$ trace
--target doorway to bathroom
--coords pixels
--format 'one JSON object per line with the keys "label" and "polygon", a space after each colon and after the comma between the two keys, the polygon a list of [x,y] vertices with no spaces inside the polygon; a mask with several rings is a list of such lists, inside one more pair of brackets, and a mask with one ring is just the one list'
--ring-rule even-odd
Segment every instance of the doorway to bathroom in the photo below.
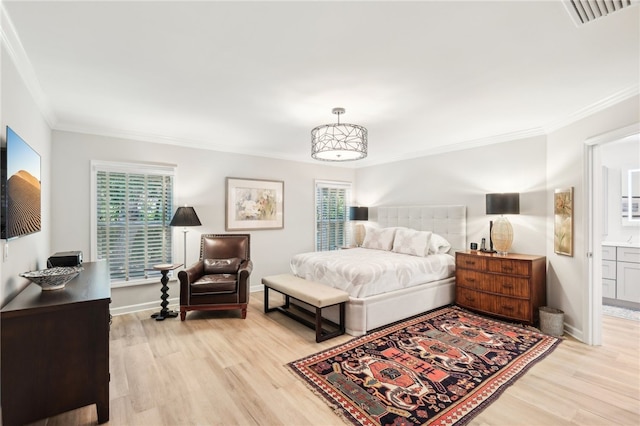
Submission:
{"label": "doorway to bathroom", "polygon": [[[586,156],[587,217],[588,231],[588,272],[589,282],[587,293],[588,298],[586,340],[591,344],[599,346],[602,342],[602,324],[603,306],[612,306],[620,308],[640,308],[640,287],[630,285],[636,276],[640,277],[640,259],[635,263],[636,257],[640,258],[640,213],[635,221],[633,199],[637,190],[640,201],[640,186],[636,189],[635,179],[629,182],[629,176],[635,178],[634,170],[640,170],[640,123],[592,138],[585,142]],[[631,192],[632,199],[625,203]],[[637,269],[624,269],[630,266]]]}

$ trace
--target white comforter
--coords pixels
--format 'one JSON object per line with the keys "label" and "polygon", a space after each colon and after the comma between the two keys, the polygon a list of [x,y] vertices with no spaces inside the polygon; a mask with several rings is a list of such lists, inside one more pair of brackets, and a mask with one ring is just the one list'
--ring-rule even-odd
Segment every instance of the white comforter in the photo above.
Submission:
{"label": "white comforter", "polygon": [[353,248],[333,251],[302,253],[293,256],[290,263],[293,274],[302,278],[326,284],[332,287],[341,289],[349,293],[352,297],[361,298],[414,286],[428,282],[435,281],[453,276],[455,266],[454,257],[447,254],[437,254],[423,257],[400,254],[389,251],[361,248]]}

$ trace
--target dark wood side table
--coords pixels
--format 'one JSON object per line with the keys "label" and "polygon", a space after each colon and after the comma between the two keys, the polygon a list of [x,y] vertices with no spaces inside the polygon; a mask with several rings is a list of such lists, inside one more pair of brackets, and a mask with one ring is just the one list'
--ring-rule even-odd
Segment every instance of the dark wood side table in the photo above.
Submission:
{"label": "dark wood side table", "polygon": [[151,318],[155,318],[157,321],[161,321],[167,318],[173,318],[178,316],[178,312],[167,308],[168,304],[168,290],[169,288],[167,284],[169,280],[168,276],[168,272],[176,269],[182,266],[182,264],[159,264],[153,266],[153,270],[160,270],[162,275],[161,280],[162,285],[161,290],[161,310],[158,312],[151,315]]}
{"label": "dark wood side table", "polygon": [[61,290],[42,291],[38,285],[31,283],[3,308],[0,315],[1,351],[0,359],[2,420],[4,426],[19,425],[29,423],[96,403],[98,423],[106,423],[109,419],[109,333],[110,321],[109,304],[111,300],[109,272],[107,261],[84,263],[82,271]]}

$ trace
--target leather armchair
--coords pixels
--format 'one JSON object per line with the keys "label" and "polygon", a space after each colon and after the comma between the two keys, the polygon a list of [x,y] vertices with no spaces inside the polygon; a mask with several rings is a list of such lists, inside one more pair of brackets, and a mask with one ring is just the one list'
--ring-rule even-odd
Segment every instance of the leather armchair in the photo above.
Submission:
{"label": "leather armchair", "polygon": [[249,279],[253,266],[250,256],[250,234],[205,234],[201,236],[200,260],[188,268],[178,273],[180,284],[180,317],[183,322],[186,318],[187,311],[198,310],[241,310],[241,317],[245,320],[249,298]]}

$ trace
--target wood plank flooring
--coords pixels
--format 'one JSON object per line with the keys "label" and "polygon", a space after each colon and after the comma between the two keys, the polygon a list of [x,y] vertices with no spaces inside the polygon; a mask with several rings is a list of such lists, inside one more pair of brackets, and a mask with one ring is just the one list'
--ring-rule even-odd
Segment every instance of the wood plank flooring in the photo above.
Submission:
{"label": "wood plank flooring", "polygon": [[[262,312],[262,293],[253,293],[246,321],[239,318],[239,312],[192,312],[183,323],[178,318],[157,322],[149,317],[153,310],[114,317],[110,337],[110,425],[339,425],[344,423],[327,404],[284,367],[286,363],[347,341],[353,337],[345,335],[317,344],[313,331],[276,312],[266,315]],[[533,367],[469,424],[477,426],[508,425],[640,425],[640,323],[628,320],[604,317],[603,346],[592,347],[567,337],[553,353]],[[89,425],[98,423],[94,405],[34,423],[38,426]]]}

